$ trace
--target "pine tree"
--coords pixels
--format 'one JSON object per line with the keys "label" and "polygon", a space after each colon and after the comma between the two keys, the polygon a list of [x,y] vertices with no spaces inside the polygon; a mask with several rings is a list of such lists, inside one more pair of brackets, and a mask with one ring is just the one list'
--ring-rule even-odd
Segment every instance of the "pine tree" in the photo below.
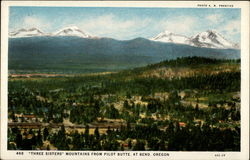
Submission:
{"label": "pine tree", "polygon": [[166,151],[166,148],[165,143],[162,139],[159,144],[159,150],[162,151]]}
{"label": "pine tree", "polygon": [[43,138],[42,140],[41,130],[39,128],[37,138],[37,145],[40,146],[43,144]]}
{"label": "pine tree", "polygon": [[49,134],[48,128],[45,127],[43,131],[44,141],[48,139],[47,138]]}
{"label": "pine tree", "polygon": [[22,135],[19,133],[18,133],[15,140],[17,148],[19,148],[19,150],[22,146],[23,138],[22,140]]}
{"label": "pine tree", "polygon": [[50,146],[48,145],[47,144],[46,150],[50,150]]}
{"label": "pine tree", "polygon": [[94,132],[95,138],[98,139],[99,139],[100,136],[98,127],[97,126]]}
{"label": "pine tree", "polygon": [[121,144],[120,149],[122,151],[124,151],[124,147],[123,144]]}
{"label": "pine tree", "polygon": [[134,147],[133,148],[134,151],[144,151],[145,149],[145,143],[141,140],[137,140],[137,141]]}
{"label": "pine tree", "polygon": [[132,147],[132,143],[130,139],[128,142],[128,148],[131,149]]}

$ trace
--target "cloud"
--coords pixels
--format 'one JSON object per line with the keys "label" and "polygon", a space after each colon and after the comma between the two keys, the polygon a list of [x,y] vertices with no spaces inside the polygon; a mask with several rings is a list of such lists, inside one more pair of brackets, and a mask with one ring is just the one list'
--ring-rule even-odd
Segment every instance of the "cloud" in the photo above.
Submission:
{"label": "cloud", "polygon": [[205,19],[206,19],[211,23],[215,24],[219,23],[223,20],[223,16],[220,14],[212,14],[205,17]]}
{"label": "cloud", "polygon": [[240,20],[232,20],[230,21],[223,26],[221,27],[220,31],[224,33],[229,36],[234,36],[238,34],[240,34],[240,30],[241,24]]}
{"label": "cloud", "polygon": [[50,27],[50,23],[46,22],[43,20],[37,17],[31,16],[27,16],[23,18],[23,20],[22,27],[26,28],[30,28],[35,27],[41,29],[46,29]]}
{"label": "cloud", "polygon": [[80,28],[86,31],[94,34],[98,36],[106,36],[106,37],[110,36],[114,38],[118,38],[119,39],[124,37],[126,40],[126,37],[132,36],[134,34],[139,34],[134,32],[132,32],[147,27],[151,20],[149,19],[140,19],[140,20],[135,17],[136,18],[126,19],[121,19],[118,17],[112,14],[107,14],[105,15],[104,15],[92,18],[81,22],[79,25]]}
{"label": "cloud", "polygon": [[187,16],[180,16],[178,17],[173,17],[170,19],[166,19],[161,21],[160,24],[161,28],[168,31],[176,33],[181,34],[187,35],[192,34],[196,27],[198,22],[196,18],[195,17]]}
{"label": "cloud", "polygon": [[94,21],[91,21],[85,24],[85,27],[89,28],[93,28],[97,27],[100,28],[98,27],[104,28],[104,29],[109,31],[114,29],[115,28],[120,29],[124,29],[129,28],[133,26],[133,22],[130,20],[119,20],[115,19],[115,16],[111,14],[110,15],[106,15],[97,17]]}

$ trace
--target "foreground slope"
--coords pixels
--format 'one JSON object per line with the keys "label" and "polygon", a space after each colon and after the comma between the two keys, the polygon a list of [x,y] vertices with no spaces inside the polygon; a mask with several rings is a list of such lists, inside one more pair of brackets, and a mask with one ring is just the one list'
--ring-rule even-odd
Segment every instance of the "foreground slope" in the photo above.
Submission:
{"label": "foreground slope", "polygon": [[25,78],[19,77],[9,78],[8,103],[8,150],[46,150],[50,149],[57,150],[95,150],[114,151],[119,150],[136,151],[141,150],[160,151],[240,151],[240,60],[220,60],[197,57],[188,57],[174,60],[168,60],[147,66],[104,75],[98,74],[79,75],[70,77],[56,77],[52,78],[40,77]]}

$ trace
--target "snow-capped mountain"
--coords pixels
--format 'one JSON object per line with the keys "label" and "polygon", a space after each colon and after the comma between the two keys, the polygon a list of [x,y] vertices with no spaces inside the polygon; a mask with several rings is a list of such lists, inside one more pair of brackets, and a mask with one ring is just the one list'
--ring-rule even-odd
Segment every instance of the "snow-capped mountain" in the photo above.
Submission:
{"label": "snow-capped mountain", "polygon": [[211,48],[230,49],[230,48],[235,49],[239,49],[239,45],[235,43],[231,42],[227,40],[220,34],[213,30],[208,30],[204,32],[203,32],[191,37],[185,37],[187,36],[177,34],[167,31],[162,32],[155,37],[154,37],[149,40],[164,42],[169,43],[184,44],[193,46],[198,47]]}
{"label": "snow-capped mountain", "polygon": [[39,36],[43,36],[46,34],[44,33],[40,30],[36,28],[31,28],[29,29],[19,29],[18,31],[14,31],[9,33],[9,36],[13,38],[18,37],[26,37]]}
{"label": "snow-capped mountain", "polygon": [[227,40],[220,34],[213,30],[208,30],[204,32],[202,32],[200,33],[192,37],[191,36],[191,41],[194,46],[198,47],[215,48],[239,48],[238,44],[234,43],[231,42]]}
{"label": "snow-capped mountain", "polygon": [[156,36],[150,39],[150,40],[163,42],[170,43],[185,44],[191,45],[190,44],[190,39],[188,37],[181,35],[176,34],[168,31],[163,31],[165,32],[162,32]]}
{"label": "snow-capped mountain", "polygon": [[92,36],[84,32],[77,27],[75,26],[71,26],[73,27],[66,27],[57,31],[53,33],[45,33],[40,30],[36,28],[25,29],[21,29],[17,31],[14,31],[9,33],[9,37],[14,38],[23,37],[27,37],[44,36],[76,36],[84,38],[98,38],[94,36]]}
{"label": "snow-capped mountain", "polygon": [[[239,49],[239,44],[234,43],[229,41],[226,39],[220,34],[213,30],[208,30],[204,32],[202,32],[192,37],[188,37],[183,35],[177,34],[167,31],[162,32],[156,36],[150,39],[150,40],[155,41],[168,43],[183,44],[192,46],[196,47],[207,48],[231,49]],[[77,27],[76,26],[72,26],[70,27],[66,27],[57,31],[53,33],[45,33],[40,30],[36,28],[25,29],[21,29],[17,31],[11,32],[9,33],[9,37],[12,38],[25,37],[46,36],[75,36],[83,38],[98,39],[100,38],[93,36],[92,36],[84,32]]]}
{"label": "snow-capped mountain", "polygon": [[57,36],[76,36],[85,38],[89,38],[93,37],[88,34],[84,32],[77,27],[75,26],[71,26],[73,27],[66,27],[52,34],[52,35]]}

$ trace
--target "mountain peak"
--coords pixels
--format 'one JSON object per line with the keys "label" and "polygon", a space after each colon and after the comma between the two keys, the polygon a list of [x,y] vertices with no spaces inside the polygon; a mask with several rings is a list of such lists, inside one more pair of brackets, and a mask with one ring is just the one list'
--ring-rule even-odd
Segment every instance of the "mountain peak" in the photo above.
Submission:
{"label": "mountain peak", "polygon": [[36,30],[42,32],[40,30],[34,27],[27,30],[30,31],[35,31]]}
{"label": "mountain peak", "polygon": [[198,36],[203,37],[208,37],[211,36],[209,37],[214,36],[221,36],[222,37],[217,31],[213,30],[208,30],[201,32],[192,37],[193,38]]}
{"label": "mountain peak", "polygon": [[44,34],[42,31],[34,27],[33,28],[25,29],[23,29],[23,28],[16,31],[10,32],[9,35],[11,37],[24,37],[39,36],[43,36]]}
{"label": "mountain peak", "polygon": [[81,30],[76,26],[68,26],[70,27],[66,27],[62,29],[61,29],[53,34],[53,35],[60,36],[77,36],[85,38],[89,38],[93,37],[87,34]]}
{"label": "mountain peak", "polygon": [[163,42],[170,43],[186,44],[189,44],[189,38],[185,37],[186,36],[176,34],[167,30],[166,30],[162,32],[156,36],[150,39],[150,40]]}
{"label": "mountain peak", "polygon": [[169,43],[184,44],[193,46],[197,47],[214,48],[229,49],[227,48],[238,49],[239,47],[239,45],[235,43],[233,43],[224,38],[222,35],[215,30],[210,29],[203,32],[199,33],[192,37],[186,37],[186,36],[173,33],[166,30],[162,32],[156,36],[150,39],[150,40],[164,42]]}
{"label": "mountain peak", "polygon": [[217,31],[212,29],[209,29],[205,32],[212,33],[217,33]]}
{"label": "mountain peak", "polygon": [[161,33],[167,35],[173,34],[174,33],[168,30],[166,30]]}
{"label": "mountain peak", "polygon": [[76,26],[67,26],[69,27],[65,27],[59,30],[60,31],[62,31],[65,30],[63,31],[68,30],[73,30],[71,31],[76,30],[81,30]]}
{"label": "mountain peak", "polygon": [[207,31],[199,33],[191,38],[192,43],[194,43],[194,45],[199,47],[216,48],[223,48],[221,49],[230,48],[238,48],[236,43],[233,43],[229,41],[221,35],[221,34],[214,30],[207,30]]}
{"label": "mountain peak", "polygon": [[165,30],[160,33],[155,37],[153,38],[156,38],[159,37],[157,38],[169,36],[174,34],[176,34],[168,30]]}
{"label": "mountain peak", "polygon": [[9,37],[13,38],[24,37],[44,36],[76,36],[84,38],[99,38],[90,35],[84,32],[76,26],[68,26],[70,27],[65,27],[53,33],[45,33],[43,32],[39,29],[33,27],[33,28],[24,29],[24,28],[9,33]]}

